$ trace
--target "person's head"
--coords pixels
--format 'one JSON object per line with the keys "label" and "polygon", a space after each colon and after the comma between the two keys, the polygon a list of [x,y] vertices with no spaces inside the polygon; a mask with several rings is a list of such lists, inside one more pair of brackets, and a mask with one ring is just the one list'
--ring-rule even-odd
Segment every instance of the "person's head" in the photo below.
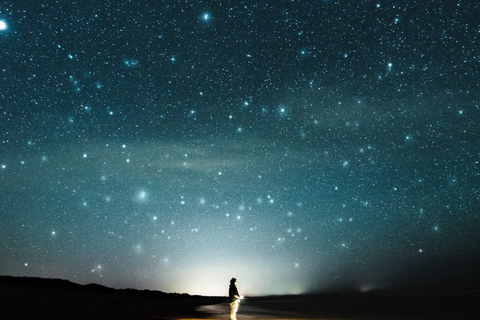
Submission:
{"label": "person's head", "polygon": [[230,284],[235,284],[237,280],[235,279],[237,278],[233,278],[230,280]]}

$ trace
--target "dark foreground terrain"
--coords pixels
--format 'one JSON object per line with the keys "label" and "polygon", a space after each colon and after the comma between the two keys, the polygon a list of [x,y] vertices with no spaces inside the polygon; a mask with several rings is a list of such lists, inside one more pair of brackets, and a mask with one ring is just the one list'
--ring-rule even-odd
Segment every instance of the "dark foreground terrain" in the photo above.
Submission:
{"label": "dark foreground terrain", "polygon": [[191,296],[187,294],[170,294],[157,291],[126,289],[118,290],[94,284],[84,285],[75,284],[66,280],[0,276],[0,319],[69,319],[73,320],[82,319],[164,319],[202,317],[202,313],[194,310],[200,306],[222,303],[226,301],[227,297],[209,297]]}
{"label": "dark foreground terrain", "polygon": [[[157,291],[125,289],[117,290],[94,284],[80,285],[64,280],[0,276],[0,319],[178,319],[229,319],[229,307],[225,297],[210,297],[192,296],[185,294],[169,294]],[[251,297],[242,301],[237,319],[349,319],[380,320],[395,319],[424,320],[428,319],[443,320],[480,320],[480,291],[465,291],[420,293],[377,292],[346,294]]]}

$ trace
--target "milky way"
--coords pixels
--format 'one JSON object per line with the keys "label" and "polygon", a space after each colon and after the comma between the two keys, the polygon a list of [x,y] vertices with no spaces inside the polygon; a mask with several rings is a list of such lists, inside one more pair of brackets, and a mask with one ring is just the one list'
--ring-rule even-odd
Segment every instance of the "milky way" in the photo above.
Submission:
{"label": "milky way", "polygon": [[93,282],[117,288],[128,287],[195,294],[226,295],[230,278],[236,276],[241,294],[279,294],[337,290],[362,290],[409,288],[438,289],[478,287],[480,207],[480,50],[479,5],[464,1],[232,1],[44,1],[38,2],[8,1],[0,5],[0,274],[60,278],[80,283]]}

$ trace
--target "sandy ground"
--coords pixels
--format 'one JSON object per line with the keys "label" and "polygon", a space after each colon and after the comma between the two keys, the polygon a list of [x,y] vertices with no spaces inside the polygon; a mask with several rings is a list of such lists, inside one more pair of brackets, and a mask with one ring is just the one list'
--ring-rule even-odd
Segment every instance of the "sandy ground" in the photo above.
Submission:
{"label": "sandy ground", "polygon": [[[402,319],[417,320],[433,319],[438,320],[453,320],[457,319],[468,320],[480,320],[480,292],[444,292],[442,293],[401,293],[346,294],[332,295],[302,296],[286,296],[251,298],[243,300],[237,315],[237,320],[250,319],[284,319],[363,320],[398,320]],[[229,319],[229,304],[218,304],[200,307],[196,310],[204,312],[211,319]]]}
{"label": "sandy ground", "polygon": [[[82,286],[62,281],[38,282],[13,281],[0,277],[0,320],[33,319],[67,319],[71,320],[122,319],[128,320],[141,319],[229,319],[229,305],[226,301],[226,297],[199,297],[132,290],[116,290],[98,286]],[[237,320],[264,319],[290,319],[355,320],[398,320],[402,319],[415,320],[480,320],[480,291],[455,292],[415,293],[395,293],[389,292],[323,295],[255,297],[248,297],[242,301],[237,316]]]}

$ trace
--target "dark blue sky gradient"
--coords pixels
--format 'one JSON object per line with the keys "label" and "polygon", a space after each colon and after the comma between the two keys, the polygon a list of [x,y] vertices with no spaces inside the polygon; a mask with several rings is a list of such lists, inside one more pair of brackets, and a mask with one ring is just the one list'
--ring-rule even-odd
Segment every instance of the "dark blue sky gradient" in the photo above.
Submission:
{"label": "dark blue sky gradient", "polygon": [[0,31],[0,274],[62,278],[81,283],[94,282],[117,288],[131,287],[209,295],[226,295],[230,278],[236,276],[241,294],[280,294],[319,291],[412,288],[435,289],[478,288],[480,205],[480,50],[479,5],[466,1],[180,1],[7,1],[0,4],[0,19],[7,27]]}

